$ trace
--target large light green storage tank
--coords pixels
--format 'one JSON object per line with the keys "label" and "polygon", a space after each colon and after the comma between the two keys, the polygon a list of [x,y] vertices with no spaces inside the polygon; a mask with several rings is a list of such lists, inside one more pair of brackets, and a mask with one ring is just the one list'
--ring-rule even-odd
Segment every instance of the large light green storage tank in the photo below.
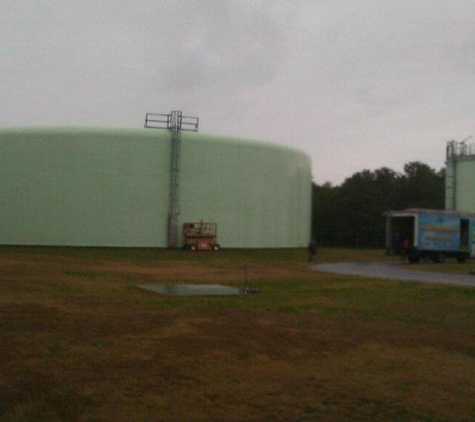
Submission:
{"label": "large light green storage tank", "polygon": [[[171,132],[166,129],[52,128],[0,128],[0,244],[144,247],[166,247],[170,184]],[[303,247],[308,243],[310,234],[311,178],[311,164],[308,156],[296,149],[258,141],[182,131],[179,197],[180,209],[179,224],[201,220],[218,223],[218,239],[222,247],[253,248],[282,247]],[[183,242],[180,232],[179,245]]]}
{"label": "large light green storage tank", "polygon": [[450,141],[447,145],[445,191],[445,209],[463,212],[475,212],[475,144],[468,144],[461,142]]}

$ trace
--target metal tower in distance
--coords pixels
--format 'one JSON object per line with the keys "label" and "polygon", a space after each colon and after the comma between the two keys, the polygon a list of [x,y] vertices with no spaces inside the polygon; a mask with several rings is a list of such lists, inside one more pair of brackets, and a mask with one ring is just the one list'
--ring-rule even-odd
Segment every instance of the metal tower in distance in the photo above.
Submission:
{"label": "metal tower in distance", "polygon": [[146,113],[145,124],[145,128],[160,129],[168,129],[171,133],[171,147],[170,184],[168,224],[168,247],[173,248],[178,248],[178,236],[179,232],[178,221],[178,216],[180,213],[179,188],[180,182],[180,167],[181,145],[181,131],[198,131],[199,117],[183,116],[182,111],[175,110],[168,114]]}

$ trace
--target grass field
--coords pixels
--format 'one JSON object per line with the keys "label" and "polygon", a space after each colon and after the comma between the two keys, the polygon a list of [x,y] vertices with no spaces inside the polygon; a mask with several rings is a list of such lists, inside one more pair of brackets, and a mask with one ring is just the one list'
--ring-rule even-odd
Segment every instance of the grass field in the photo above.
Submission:
{"label": "grass field", "polygon": [[[41,248],[0,247],[0,421],[447,421],[475,421],[475,289],[334,275],[311,271],[305,262],[305,250],[223,251],[216,253],[139,249]],[[139,283],[193,283],[242,285],[242,263],[248,263],[250,284],[259,289],[260,294],[229,297],[167,297],[136,288]],[[319,262],[390,259],[380,251],[321,249]],[[457,272],[468,271],[472,264],[446,264],[426,268]]]}

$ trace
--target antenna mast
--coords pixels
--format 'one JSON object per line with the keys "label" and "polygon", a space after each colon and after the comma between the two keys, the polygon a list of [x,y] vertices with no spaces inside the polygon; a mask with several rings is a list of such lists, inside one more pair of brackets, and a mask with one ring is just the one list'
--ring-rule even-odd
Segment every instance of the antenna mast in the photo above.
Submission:
{"label": "antenna mast", "polygon": [[171,133],[171,152],[169,205],[168,224],[168,247],[173,248],[178,248],[178,233],[179,235],[178,218],[180,211],[179,191],[180,179],[181,137],[181,131],[198,131],[199,117],[183,116],[181,111],[175,110],[168,114],[164,114],[146,113],[145,128],[162,129],[168,129]]}

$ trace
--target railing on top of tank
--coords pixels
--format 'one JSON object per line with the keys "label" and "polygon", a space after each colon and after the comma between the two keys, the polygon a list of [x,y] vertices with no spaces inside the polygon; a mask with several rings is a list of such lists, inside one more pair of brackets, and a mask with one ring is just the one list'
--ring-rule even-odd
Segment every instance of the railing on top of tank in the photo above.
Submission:
{"label": "railing on top of tank", "polygon": [[174,129],[188,131],[198,131],[199,121],[198,117],[187,116],[183,116],[181,111],[174,111],[168,114],[146,113],[145,123],[144,128],[165,129]]}
{"label": "railing on top of tank", "polygon": [[448,141],[447,145],[446,154],[447,159],[454,157],[469,156],[475,156],[475,143],[468,144],[465,142]]}

